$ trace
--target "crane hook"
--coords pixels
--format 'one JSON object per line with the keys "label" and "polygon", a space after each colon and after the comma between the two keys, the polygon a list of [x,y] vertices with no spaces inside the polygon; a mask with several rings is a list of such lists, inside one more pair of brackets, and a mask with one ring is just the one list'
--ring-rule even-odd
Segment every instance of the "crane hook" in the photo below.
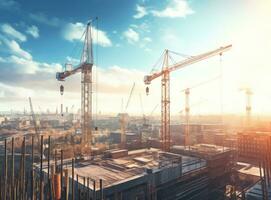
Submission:
{"label": "crane hook", "polygon": [[64,91],[64,86],[62,84],[60,87],[60,94],[63,95]]}
{"label": "crane hook", "polygon": [[149,87],[146,87],[146,95],[149,95]]}

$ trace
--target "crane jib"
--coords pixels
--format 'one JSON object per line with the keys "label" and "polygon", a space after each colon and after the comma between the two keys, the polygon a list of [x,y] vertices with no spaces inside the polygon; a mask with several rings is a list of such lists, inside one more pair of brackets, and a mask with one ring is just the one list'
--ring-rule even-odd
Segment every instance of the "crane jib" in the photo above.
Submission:
{"label": "crane jib", "polygon": [[228,46],[218,48],[218,49],[205,53],[195,56],[189,58],[182,61],[176,63],[170,66],[168,66],[166,70],[164,68],[162,71],[151,74],[144,77],[144,83],[146,84],[150,84],[152,80],[159,77],[165,73],[166,71],[171,72],[176,70],[187,66],[193,64],[211,57],[217,55],[222,55],[222,53],[232,48],[232,45],[226,45]]}

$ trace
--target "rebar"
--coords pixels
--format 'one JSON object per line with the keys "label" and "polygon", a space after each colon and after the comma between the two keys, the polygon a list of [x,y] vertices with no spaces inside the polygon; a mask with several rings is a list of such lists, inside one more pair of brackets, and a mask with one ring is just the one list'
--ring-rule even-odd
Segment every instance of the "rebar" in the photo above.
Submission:
{"label": "rebar", "polygon": [[87,177],[87,199],[89,199],[89,177]]}
{"label": "rebar", "polygon": [[75,198],[74,193],[74,157],[72,160],[72,183],[71,181],[72,187],[72,193],[71,191],[72,195],[72,200],[74,200],[74,196]]}
{"label": "rebar", "polygon": [[51,141],[51,136],[49,136],[48,139],[48,156],[47,154],[48,160],[47,166],[48,174],[48,178],[47,182],[49,185],[50,181],[50,158],[51,146],[50,142],[51,144],[50,139]]}
{"label": "rebar", "polygon": [[22,153],[22,175],[21,173],[22,178],[21,182],[21,186],[22,192],[21,190],[22,198],[24,200],[25,194],[25,188],[26,184],[25,179],[25,158],[26,144],[25,145],[26,141],[24,136],[23,140]]}
{"label": "rebar", "polygon": [[93,182],[93,199],[96,200],[96,183],[94,179]]}
{"label": "rebar", "polygon": [[35,199],[34,184],[34,136],[32,135],[31,151],[31,200],[34,200]]}
{"label": "rebar", "polygon": [[58,173],[57,160],[57,149],[55,149],[55,153],[54,157],[55,161],[55,173]]}
{"label": "rebar", "polygon": [[4,158],[4,188],[3,199],[6,200],[7,198],[7,170],[8,172],[7,168],[8,170],[7,155],[7,139],[5,139],[5,144],[3,145],[5,145],[4,149],[5,147]]}
{"label": "rebar", "polygon": [[61,162],[60,169],[60,173],[61,177],[60,175],[61,179],[60,177],[60,184],[62,189],[63,185],[63,151],[61,148]]}
{"label": "rebar", "polygon": [[100,181],[100,199],[103,200],[103,183],[101,178]]}
{"label": "rebar", "polygon": [[43,136],[41,136],[40,149],[40,186],[39,184],[40,189],[39,187],[40,200],[43,200],[43,170],[42,172],[43,168]]}
{"label": "rebar", "polygon": [[11,154],[12,152],[11,159],[11,194],[12,192],[11,197],[13,200],[14,198],[12,190],[14,190],[14,139],[12,136],[12,145]]}

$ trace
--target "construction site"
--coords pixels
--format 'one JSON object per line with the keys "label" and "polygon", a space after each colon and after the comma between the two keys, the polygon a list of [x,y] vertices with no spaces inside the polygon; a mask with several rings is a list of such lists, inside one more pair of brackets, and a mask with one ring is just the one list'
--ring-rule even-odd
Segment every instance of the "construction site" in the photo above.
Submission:
{"label": "construction site", "polygon": [[[152,91],[150,87],[155,79],[161,80],[159,88],[161,94],[160,104],[154,105],[149,115],[144,112],[142,97],[140,93],[140,109],[142,114],[138,116],[129,115],[128,110],[136,86],[134,82],[125,101],[122,105],[121,112],[115,115],[101,115],[97,117],[95,113],[93,91],[95,58],[93,45],[97,41],[94,36],[96,18],[84,25],[83,40],[81,44],[80,62],[75,65],[71,63],[66,63],[62,71],[57,72],[55,83],[59,88],[61,103],[55,112],[39,113],[34,109],[32,98],[28,98],[29,112],[8,114],[2,113],[0,119],[0,200],[43,200],[47,199],[64,200],[204,200],[271,200],[271,129],[269,120],[256,122],[252,115],[252,89],[245,87],[239,88],[239,92],[245,95],[244,117],[229,116],[217,115],[196,116],[191,114],[191,109],[197,105],[190,102],[190,95],[194,89],[220,79],[221,75],[197,83],[178,91],[171,91],[171,74],[182,69],[211,58],[217,57],[221,66],[223,54],[230,54],[235,45],[229,44],[195,55],[176,60],[178,53],[165,49],[155,66],[160,70],[152,71],[144,76],[145,92],[148,96]],[[80,99],[81,106],[78,112],[74,112],[74,105],[70,107],[66,106],[64,94],[69,88],[64,87],[64,81],[68,83],[75,74],[80,75],[81,97],[75,97]],[[177,117],[172,117],[171,110],[171,96],[172,92],[179,92],[184,98],[181,120]],[[159,115],[154,117],[155,110],[159,110]]]}

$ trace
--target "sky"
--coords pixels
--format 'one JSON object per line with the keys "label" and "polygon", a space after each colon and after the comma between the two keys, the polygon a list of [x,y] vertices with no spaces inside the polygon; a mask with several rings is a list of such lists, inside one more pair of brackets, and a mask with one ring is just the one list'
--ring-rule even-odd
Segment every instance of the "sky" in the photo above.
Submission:
{"label": "sky", "polygon": [[[75,75],[60,83],[55,78],[55,73],[63,70],[65,63],[79,64],[82,47],[81,37],[83,33],[87,22],[91,19],[99,18],[93,24],[94,57],[93,84],[93,113],[116,114],[123,111],[122,105],[126,104],[133,82],[135,87],[127,112],[133,114],[150,114],[154,108],[159,107],[153,112],[158,114],[161,99],[160,86],[160,77],[153,81],[150,87],[150,95],[145,96],[145,87],[143,81],[144,75],[151,73],[157,61],[166,48],[183,56],[175,56],[173,60],[177,61],[227,45],[232,44],[233,48],[221,57],[217,56],[171,73],[171,113],[180,114],[184,107],[184,96],[183,89],[191,87],[190,101],[192,114],[235,113],[241,114],[245,112],[245,95],[239,88],[249,87],[253,90],[252,101],[252,111],[255,115],[270,114],[271,110],[269,104],[271,96],[270,82],[271,66],[270,56],[271,48],[271,0],[200,0],[132,0],[88,0],[74,1],[70,0],[46,1],[27,0],[29,1],[0,0],[0,111],[20,110],[29,110],[28,97],[32,97],[35,112],[44,112],[48,109],[53,113],[61,103],[66,107],[74,107],[74,112],[80,108],[80,74]],[[62,83],[64,87],[64,96],[60,95],[59,88]],[[161,70],[160,64],[155,70]],[[142,107],[140,102],[142,98]]]}

